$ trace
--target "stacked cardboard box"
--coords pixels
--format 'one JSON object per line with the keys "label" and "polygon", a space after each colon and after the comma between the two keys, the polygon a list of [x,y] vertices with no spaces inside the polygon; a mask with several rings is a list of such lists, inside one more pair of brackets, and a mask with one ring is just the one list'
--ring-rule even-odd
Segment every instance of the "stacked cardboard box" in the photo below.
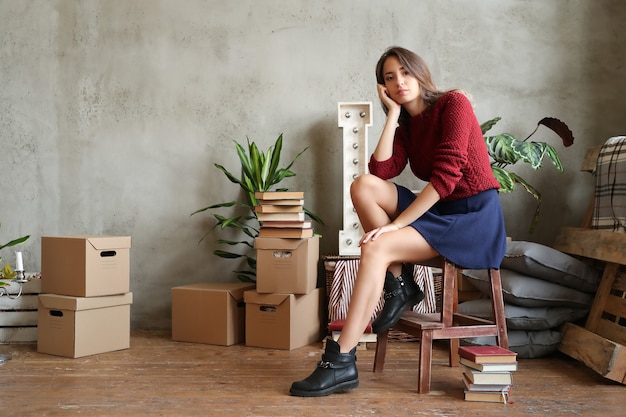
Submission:
{"label": "stacked cardboard box", "polygon": [[[254,240],[257,253],[257,278],[256,289],[244,292],[244,300],[246,304],[246,346],[291,350],[320,341],[322,292],[317,287],[317,279],[319,255],[319,236],[303,237],[298,233],[294,233],[299,237],[290,238],[280,237],[259,237]],[[271,205],[270,201],[286,201],[290,198],[303,198],[303,193],[295,192],[273,192],[275,193],[257,195],[257,199]]]}
{"label": "stacked cardboard box", "polygon": [[41,291],[38,300],[38,352],[74,358],[130,348],[130,306],[132,302],[132,294],[130,290],[130,253],[131,237],[95,236],[79,236],[49,237],[43,236],[41,242],[42,268]]}

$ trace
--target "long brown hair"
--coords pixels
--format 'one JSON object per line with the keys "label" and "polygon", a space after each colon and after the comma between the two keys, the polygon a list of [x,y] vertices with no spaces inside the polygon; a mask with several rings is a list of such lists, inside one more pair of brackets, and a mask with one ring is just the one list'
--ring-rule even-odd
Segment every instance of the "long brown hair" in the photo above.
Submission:
{"label": "long brown hair", "polygon": [[[428,106],[434,105],[443,94],[447,93],[444,91],[439,91],[432,80],[430,71],[424,60],[417,54],[407,49],[397,46],[392,46],[386,50],[380,57],[376,66],[376,75],[377,83],[384,84],[383,66],[387,58],[391,56],[395,56],[406,70],[417,79],[420,87],[421,97]],[[403,126],[411,118],[406,110],[402,107],[399,122]],[[380,101],[386,115],[388,111],[385,105]]]}

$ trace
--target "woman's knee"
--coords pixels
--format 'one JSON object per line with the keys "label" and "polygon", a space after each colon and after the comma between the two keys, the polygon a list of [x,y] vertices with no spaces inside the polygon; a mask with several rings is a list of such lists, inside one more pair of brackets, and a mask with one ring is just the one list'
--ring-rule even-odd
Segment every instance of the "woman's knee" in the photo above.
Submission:
{"label": "woman's knee", "polygon": [[368,196],[375,195],[377,189],[381,189],[386,181],[379,178],[371,174],[365,174],[358,177],[351,183],[350,192],[352,199],[358,198],[364,196]]}

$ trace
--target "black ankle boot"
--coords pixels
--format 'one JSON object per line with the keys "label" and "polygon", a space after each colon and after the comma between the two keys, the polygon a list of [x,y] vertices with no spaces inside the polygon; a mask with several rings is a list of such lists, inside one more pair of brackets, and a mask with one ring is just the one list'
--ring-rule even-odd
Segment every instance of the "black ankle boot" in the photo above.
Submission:
{"label": "black ankle boot", "polygon": [[392,273],[388,272],[385,279],[384,290],[384,296],[385,302],[382,310],[376,319],[372,322],[372,329],[374,333],[378,334],[383,332],[396,324],[405,310],[412,307],[422,301],[424,297],[424,293],[414,281],[412,271],[403,264],[402,273],[399,277],[394,277]]}
{"label": "black ankle boot", "polygon": [[358,378],[358,372],[356,366],[356,347],[352,349],[349,353],[340,353],[340,347],[338,343],[329,338],[326,341],[326,348],[321,360],[312,374],[304,380],[294,382],[291,387],[290,391],[291,395],[303,397],[314,397],[325,396],[337,392],[348,391],[358,387],[359,383]]}

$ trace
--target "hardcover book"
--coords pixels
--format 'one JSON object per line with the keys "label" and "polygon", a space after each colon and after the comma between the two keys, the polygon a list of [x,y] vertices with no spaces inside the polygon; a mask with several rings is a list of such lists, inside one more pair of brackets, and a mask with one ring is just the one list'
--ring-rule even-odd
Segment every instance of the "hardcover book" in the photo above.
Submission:
{"label": "hardcover book", "polygon": [[304,205],[304,199],[279,199],[271,200],[273,199],[270,199],[266,200],[257,200],[259,205],[280,205],[291,206]]}
{"label": "hardcover book", "polygon": [[473,382],[470,378],[467,373],[463,373],[463,380],[466,390],[473,391],[501,391],[505,389],[511,385],[510,383],[500,384],[495,384],[479,383]]}
{"label": "hardcover book", "polygon": [[274,213],[297,212],[303,212],[303,206],[299,205],[292,205],[294,206],[286,205],[260,205],[254,207],[254,211],[258,213]]}
{"label": "hardcover book", "polygon": [[275,228],[301,229],[312,228],[312,222],[308,220],[304,221],[267,221],[267,220],[263,222],[262,227]]}
{"label": "hardcover book", "polygon": [[[331,332],[334,331],[340,331],[342,330],[345,323],[345,319],[339,319],[333,321],[328,324],[328,328]],[[372,333],[372,329],[371,325],[372,321],[370,319],[370,321],[366,327],[365,332],[366,333]]]}
{"label": "hardcover book", "polygon": [[484,372],[501,372],[506,371],[511,372],[517,370],[517,362],[509,363],[496,363],[478,364],[464,357],[460,357],[459,362],[464,365],[471,368]]}
{"label": "hardcover book", "polygon": [[296,199],[304,199],[304,192],[300,191],[267,191],[265,192],[255,192],[255,198],[258,200],[275,200]]}
{"label": "hardcover book", "polygon": [[286,212],[284,213],[256,213],[258,218],[261,222],[270,221],[305,221],[305,212]]}
{"label": "hardcover book", "polygon": [[313,229],[297,229],[277,228],[273,228],[261,227],[258,236],[261,237],[284,238],[311,238],[314,234]]}
{"label": "hardcover book", "polygon": [[[374,333],[364,333],[359,339],[359,343],[373,343],[377,342],[377,335]],[[333,340],[337,341],[338,340],[340,335],[341,335],[341,331],[334,331],[333,330],[332,335]]]}
{"label": "hardcover book", "polygon": [[517,354],[514,352],[499,346],[460,346],[458,350],[459,355],[478,364],[497,363],[512,363],[516,362]]}
{"label": "hardcover book", "polygon": [[504,403],[504,404],[508,403],[510,391],[510,387],[508,387],[500,391],[471,391],[465,390],[465,400],[470,401],[491,402]]}
{"label": "hardcover book", "polygon": [[512,385],[512,377],[511,372],[506,371],[496,372],[482,372],[468,367],[464,367],[464,374],[468,379],[471,383],[478,384],[485,384],[508,385]]}

